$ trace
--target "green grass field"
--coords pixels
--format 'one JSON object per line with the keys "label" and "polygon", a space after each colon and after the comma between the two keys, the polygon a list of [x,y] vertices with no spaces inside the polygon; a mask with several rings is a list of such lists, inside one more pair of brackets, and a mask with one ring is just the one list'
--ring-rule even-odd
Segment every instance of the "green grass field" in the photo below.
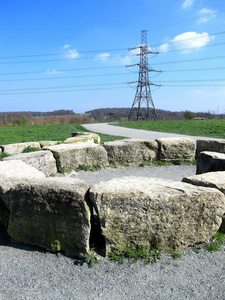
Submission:
{"label": "green grass field", "polygon": [[[71,137],[71,133],[77,131],[81,131],[81,132],[85,131],[89,131],[83,127],[79,124],[61,124],[57,125],[38,125],[16,126],[0,126],[0,145],[7,144],[25,142],[50,140],[55,141],[63,141],[68,138]],[[100,138],[101,138],[101,142],[116,140],[124,138],[125,137],[112,136],[103,134],[99,134]]]}
{"label": "green grass field", "polygon": [[211,137],[225,139],[225,119],[211,119],[207,120],[195,120],[173,121],[160,121],[150,122],[146,121],[140,122],[131,122],[112,124],[118,126],[130,128],[140,129],[152,131],[165,132],[182,134],[187,135],[198,136]]}

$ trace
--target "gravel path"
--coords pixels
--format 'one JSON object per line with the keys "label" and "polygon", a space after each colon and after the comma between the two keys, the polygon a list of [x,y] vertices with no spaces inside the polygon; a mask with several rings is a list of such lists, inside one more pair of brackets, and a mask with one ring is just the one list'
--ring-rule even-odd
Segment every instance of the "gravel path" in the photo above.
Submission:
{"label": "gravel path", "polygon": [[106,123],[98,123],[94,124],[84,124],[83,126],[87,129],[91,131],[106,134],[112,135],[123,136],[135,139],[147,139],[154,140],[158,138],[173,137],[189,137],[195,140],[200,139],[213,139],[206,137],[190,136],[178,134],[150,131],[138,129],[133,129],[115,126],[110,125]]}
{"label": "gravel path", "polygon": [[[87,264],[62,255],[58,256],[30,247],[17,247],[10,245],[7,237],[0,233],[0,299],[69,299],[82,300],[91,299],[124,300],[149,299],[156,300],[211,299],[225,299],[225,245],[220,252],[209,252],[203,245],[197,254],[191,247],[182,252],[181,258],[175,260],[170,254],[163,254],[161,260],[152,265],[145,265],[141,262],[131,265],[127,262],[122,265],[110,262],[105,258],[101,258],[101,262],[90,269]],[[73,176],[83,179],[92,183],[116,177],[131,175],[159,177],[176,180],[180,180],[185,176],[193,175],[195,171],[195,166],[168,166],[164,167],[150,167],[107,169],[103,169],[97,172],[80,172]]]}

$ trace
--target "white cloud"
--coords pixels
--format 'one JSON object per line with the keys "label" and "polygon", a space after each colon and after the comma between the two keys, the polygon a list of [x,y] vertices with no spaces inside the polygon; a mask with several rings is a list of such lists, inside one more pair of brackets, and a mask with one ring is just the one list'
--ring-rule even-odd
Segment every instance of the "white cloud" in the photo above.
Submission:
{"label": "white cloud", "polygon": [[159,48],[159,52],[167,52],[169,49],[169,44],[167,43],[162,44]]}
{"label": "white cloud", "polygon": [[198,14],[201,16],[203,16],[199,19],[198,23],[206,23],[211,20],[215,18],[215,14],[214,13],[218,12],[215,10],[213,10],[209,8],[202,8],[204,9],[200,10]]}
{"label": "white cloud", "polygon": [[97,55],[96,54],[95,59],[105,61],[109,59],[110,55],[110,53],[102,53]]}
{"label": "white cloud", "polygon": [[51,70],[51,69],[47,70],[46,69],[46,74],[58,74],[61,72],[54,69]]}
{"label": "white cloud", "polygon": [[67,44],[66,44],[62,47],[65,49],[67,49],[71,47],[71,45]]}
{"label": "white cloud", "polygon": [[72,49],[70,50],[69,50],[66,52],[64,54],[66,58],[73,59],[78,58],[80,56],[76,49]]}
{"label": "white cloud", "polygon": [[[184,49],[183,52],[189,52],[194,49],[199,49],[205,46],[206,46],[209,41],[214,39],[214,36],[209,36],[209,34],[205,32],[201,33],[202,34],[195,32],[185,32],[185,33],[178,35],[173,39],[170,42],[174,43],[174,45],[177,49],[182,51],[182,49]],[[190,48],[192,49],[187,49]]]}
{"label": "white cloud", "polygon": [[182,8],[185,9],[191,6],[192,6],[195,1],[196,0],[185,0],[182,5]]}

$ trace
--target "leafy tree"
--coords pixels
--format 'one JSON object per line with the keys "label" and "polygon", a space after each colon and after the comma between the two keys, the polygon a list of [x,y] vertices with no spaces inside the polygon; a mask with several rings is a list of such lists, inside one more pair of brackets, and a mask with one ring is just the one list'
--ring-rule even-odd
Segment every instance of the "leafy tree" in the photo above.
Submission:
{"label": "leafy tree", "polygon": [[194,117],[195,116],[193,112],[186,110],[184,113],[184,118],[188,120],[192,120]]}

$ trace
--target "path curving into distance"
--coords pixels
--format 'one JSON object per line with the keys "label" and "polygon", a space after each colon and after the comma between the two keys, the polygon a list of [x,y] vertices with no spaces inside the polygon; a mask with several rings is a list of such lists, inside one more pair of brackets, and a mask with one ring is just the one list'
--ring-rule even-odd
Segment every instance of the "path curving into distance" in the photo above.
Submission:
{"label": "path curving into distance", "polygon": [[94,124],[86,124],[82,125],[82,126],[91,131],[106,134],[120,136],[122,136],[134,139],[145,139],[154,140],[159,138],[172,137],[189,137],[195,140],[210,139],[216,139],[214,138],[184,135],[172,133],[167,133],[152,131],[143,130],[139,129],[134,129],[116,126],[110,125],[107,123],[96,123]]}

